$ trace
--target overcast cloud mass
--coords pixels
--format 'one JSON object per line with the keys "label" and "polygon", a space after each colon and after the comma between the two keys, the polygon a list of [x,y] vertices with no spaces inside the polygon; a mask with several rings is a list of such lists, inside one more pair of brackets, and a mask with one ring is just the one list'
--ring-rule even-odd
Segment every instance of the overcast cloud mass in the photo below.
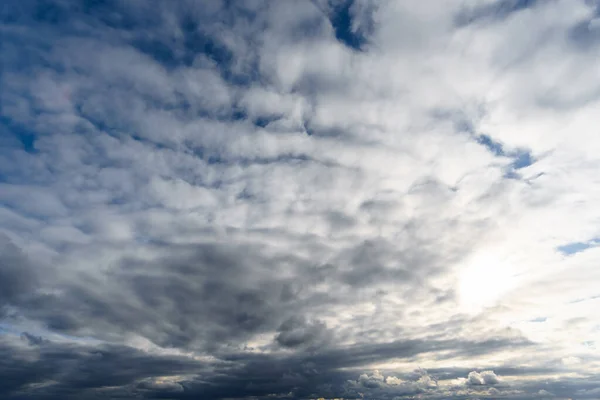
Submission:
{"label": "overcast cloud mass", "polygon": [[3,0],[0,15],[0,400],[194,399],[600,399],[600,2],[596,0],[235,0]]}

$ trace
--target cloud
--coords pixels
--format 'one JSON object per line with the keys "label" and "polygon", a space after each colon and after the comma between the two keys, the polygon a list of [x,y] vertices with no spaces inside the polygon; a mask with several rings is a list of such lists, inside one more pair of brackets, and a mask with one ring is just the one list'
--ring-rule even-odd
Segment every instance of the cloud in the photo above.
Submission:
{"label": "cloud", "polygon": [[434,392],[438,385],[437,380],[431,377],[426,371],[422,370],[413,371],[417,376],[404,380],[392,375],[385,377],[380,371],[376,370],[369,374],[364,374],[360,375],[357,381],[348,380],[347,387],[350,392],[354,391],[367,390],[375,391],[376,395],[386,398],[394,398],[399,395],[401,396],[427,392]]}
{"label": "cloud", "polygon": [[374,388],[378,388],[382,386],[384,382],[384,377],[378,372],[380,371],[376,371],[371,375],[363,374],[359,376],[358,383],[363,386],[367,388],[373,389]]}
{"label": "cloud", "polygon": [[0,14],[3,41],[0,108],[0,397],[10,400],[124,398],[361,398],[396,399],[420,395],[429,398],[533,398],[553,394],[558,398],[594,398],[598,380],[597,321],[598,156],[598,126],[597,4],[589,1],[448,0],[435,7],[404,0],[369,1],[319,0],[310,2],[246,1],[179,2],[26,0],[4,7]]}
{"label": "cloud", "polygon": [[9,337],[3,336],[0,346],[0,351],[3,355],[2,368],[4,380],[0,388],[3,397],[8,399],[28,397],[33,398],[41,397],[56,398],[63,396],[68,398],[79,394],[85,398],[93,396],[94,391],[105,386],[121,386],[149,376],[155,376],[167,370],[174,375],[183,371],[199,371],[205,368],[189,360],[179,357],[162,357],[146,354],[138,350],[121,346],[103,346],[63,344],[48,341],[42,346],[31,347],[24,349],[11,341]]}
{"label": "cloud", "polygon": [[305,321],[303,318],[297,317],[291,317],[291,318],[283,322],[278,329],[278,333],[275,339],[279,344],[285,347],[295,347],[307,344],[311,344],[318,340],[326,335],[326,326],[318,321],[312,322]]}
{"label": "cloud", "polygon": [[14,245],[6,235],[0,235],[0,282],[2,282],[0,288],[0,310],[7,306],[13,306],[24,300],[38,287],[39,281],[39,277],[36,269],[18,247]]}
{"label": "cloud", "polygon": [[473,371],[468,374],[467,381],[468,385],[491,385],[498,384],[500,381],[496,374],[492,371],[483,371],[481,372]]}
{"label": "cloud", "polygon": [[27,332],[23,332],[21,336],[24,340],[25,340],[31,345],[41,345],[48,342],[42,337],[33,335]]}

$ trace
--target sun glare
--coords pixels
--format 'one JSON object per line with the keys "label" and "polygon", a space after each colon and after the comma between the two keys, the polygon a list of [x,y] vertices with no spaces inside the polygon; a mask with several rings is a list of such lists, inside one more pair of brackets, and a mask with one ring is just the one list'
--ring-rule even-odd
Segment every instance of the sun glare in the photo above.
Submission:
{"label": "sun glare", "polygon": [[512,287],[514,282],[513,269],[509,263],[491,254],[480,254],[473,257],[460,272],[458,287],[461,305],[466,309],[470,311],[479,311],[484,308],[496,305],[503,294]]}

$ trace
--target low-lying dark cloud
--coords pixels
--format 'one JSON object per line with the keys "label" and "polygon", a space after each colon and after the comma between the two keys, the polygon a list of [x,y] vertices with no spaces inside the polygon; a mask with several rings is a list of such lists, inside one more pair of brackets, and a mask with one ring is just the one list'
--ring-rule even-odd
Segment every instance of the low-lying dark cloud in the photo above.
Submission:
{"label": "low-lying dark cloud", "polygon": [[[221,352],[218,359],[192,359],[184,355],[162,354],[144,351],[125,346],[101,345],[84,341],[74,344],[54,342],[25,332],[20,339],[3,338],[1,349],[2,357],[1,371],[6,379],[0,389],[0,394],[10,399],[27,398],[92,398],[105,390],[106,396],[117,395],[123,389],[140,398],[154,398],[168,395],[178,399],[201,397],[211,399],[274,395],[284,397],[291,391],[299,398],[319,396],[319,392],[337,397],[355,393],[356,385],[369,389],[376,388],[381,380],[359,375],[357,383],[348,385],[348,381],[357,378],[356,371],[345,371],[341,368],[364,365],[368,362],[378,362],[393,358],[409,358],[422,353],[444,349],[483,347],[490,353],[507,346],[522,346],[512,341],[480,343],[445,341],[410,341],[376,345],[338,347],[333,344],[312,353],[249,354],[242,352]],[[496,376],[490,371],[469,373],[469,384],[478,385],[498,383]],[[423,372],[419,372],[415,377],[406,376],[406,380],[423,381]]]}

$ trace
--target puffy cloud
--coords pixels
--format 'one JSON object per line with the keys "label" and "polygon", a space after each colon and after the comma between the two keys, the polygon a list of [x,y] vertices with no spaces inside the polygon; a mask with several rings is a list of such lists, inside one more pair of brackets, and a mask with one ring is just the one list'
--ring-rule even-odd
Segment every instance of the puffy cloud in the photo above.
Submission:
{"label": "puffy cloud", "polygon": [[418,370],[406,375],[405,379],[392,375],[385,376],[378,369],[370,373],[361,374],[357,381],[349,380],[346,386],[347,390],[351,393],[359,393],[365,390],[370,390],[382,397],[389,398],[400,395],[408,395],[426,392],[434,392],[438,386],[438,381],[423,370]]}
{"label": "puffy cloud", "polygon": [[483,371],[481,372],[473,371],[468,374],[467,381],[468,385],[493,385],[499,383],[499,379],[496,374],[492,371]]}
{"label": "puffy cloud", "polygon": [[389,376],[385,378],[385,380],[386,384],[394,386],[402,385],[404,382],[403,380],[394,376]]}
{"label": "puffy cloud", "polygon": [[384,380],[386,384],[387,381],[382,374],[378,371],[374,371],[373,375],[363,374],[359,376],[358,383],[363,386],[370,389],[382,387],[384,383]]}

